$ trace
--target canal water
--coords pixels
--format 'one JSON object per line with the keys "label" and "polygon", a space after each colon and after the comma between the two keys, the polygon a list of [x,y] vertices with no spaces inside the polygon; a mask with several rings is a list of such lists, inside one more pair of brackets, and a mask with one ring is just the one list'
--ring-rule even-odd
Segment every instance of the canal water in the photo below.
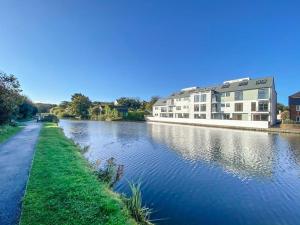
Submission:
{"label": "canal water", "polygon": [[61,120],[60,124],[66,135],[83,146],[90,145],[90,149],[85,155],[88,160],[92,162],[99,160],[104,163],[108,158],[113,157],[117,160],[117,163],[125,166],[124,177],[115,185],[115,190],[121,193],[129,194],[128,181],[141,182],[143,199],[145,205],[153,209],[152,219],[158,219],[157,224],[184,225],[226,225],[245,225],[300,224],[300,135],[278,134],[248,131],[154,123],[79,121]]}

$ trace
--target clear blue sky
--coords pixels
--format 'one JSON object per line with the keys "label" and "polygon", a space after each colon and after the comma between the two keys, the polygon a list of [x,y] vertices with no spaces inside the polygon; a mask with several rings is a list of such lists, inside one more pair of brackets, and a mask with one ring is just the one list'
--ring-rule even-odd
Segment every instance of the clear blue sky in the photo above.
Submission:
{"label": "clear blue sky", "polygon": [[287,104],[287,96],[300,89],[300,1],[245,1],[247,0],[233,1],[228,0],[220,1],[156,0],[116,1],[112,0],[78,1],[54,0],[34,1],[0,0],[0,70],[14,74],[19,78],[25,94],[37,101],[58,103],[63,100],[69,100],[73,92],[81,92],[94,100],[111,100],[123,96],[139,97],[146,100],[154,95],[164,96],[176,90],[191,86],[203,86],[220,83],[224,80],[246,77],[275,76],[279,101]]}

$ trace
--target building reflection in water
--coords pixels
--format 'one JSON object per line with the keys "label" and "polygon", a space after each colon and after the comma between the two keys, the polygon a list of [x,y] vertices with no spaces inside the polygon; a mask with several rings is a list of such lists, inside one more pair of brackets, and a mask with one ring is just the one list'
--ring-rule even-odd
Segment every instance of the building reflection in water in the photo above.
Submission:
{"label": "building reflection in water", "polygon": [[148,127],[149,134],[155,141],[165,145],[174,150],[185,159],[195,162],[204,161],[211,163],[216,163],[222,166],[226,171],[234,174],[242,178],[253,176],[272,176],[274,162],[275,158],[274,153],[274,144],[275,140],[274,135],[266,133],[258,132],[235,130],[199,127],[169,124],[163,124],[151,123]]}

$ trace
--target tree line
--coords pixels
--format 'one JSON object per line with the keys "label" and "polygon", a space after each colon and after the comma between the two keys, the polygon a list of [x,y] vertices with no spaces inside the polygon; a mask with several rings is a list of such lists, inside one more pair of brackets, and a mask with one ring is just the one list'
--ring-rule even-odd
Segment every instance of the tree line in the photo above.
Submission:
{"label": "tree line", "polygon": [[92,101],[86,96],[80,93],[76,93],[71,96],[71,101],[64,101],[52,108],[49,112],[61,118],[74,118],[81,119],[104,120],[118,120],[123,119],[140,120],[144,119],[144,115],[150,114],[153,105],[158,99],[158,97],[152,97],[149,102],[135,98],[123,97],[119,98],[114,102],[106,102]]}
{"label": "tree line", "polygon": [[14,120],[21,120],[29,118],[36,114],[38,111],[38,109],[34,103],[26,96],[22,94],[22,90],[19,82],[14,75],[9,75],[3,72],[0,72],[0,125],[8,123],[13,123]]}

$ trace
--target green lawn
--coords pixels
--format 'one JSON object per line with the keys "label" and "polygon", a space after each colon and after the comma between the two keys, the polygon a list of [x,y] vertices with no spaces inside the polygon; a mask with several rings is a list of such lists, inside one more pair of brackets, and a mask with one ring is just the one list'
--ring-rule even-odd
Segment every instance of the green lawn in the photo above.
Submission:
{"label": "green lawn", "polygon": [[15,126],[3,125],[5,126],[0,126],[0,143],[4,142],[6,140],[18,132],[23,128],[19,126]]}
{"label": "green lawn", "polygon": [[53,123],[46,123],[42,129],[38,143],[26,193],[24,198],[20,225],[65,224],[83,225],[102,224],[120,225],[133,224],[137,224],[131,218],[127,210],[118,195],[109,190],[105,184],[100,182],[93,173],[87,162],[81,155],[73,142],[66,138],[61,130]]}

